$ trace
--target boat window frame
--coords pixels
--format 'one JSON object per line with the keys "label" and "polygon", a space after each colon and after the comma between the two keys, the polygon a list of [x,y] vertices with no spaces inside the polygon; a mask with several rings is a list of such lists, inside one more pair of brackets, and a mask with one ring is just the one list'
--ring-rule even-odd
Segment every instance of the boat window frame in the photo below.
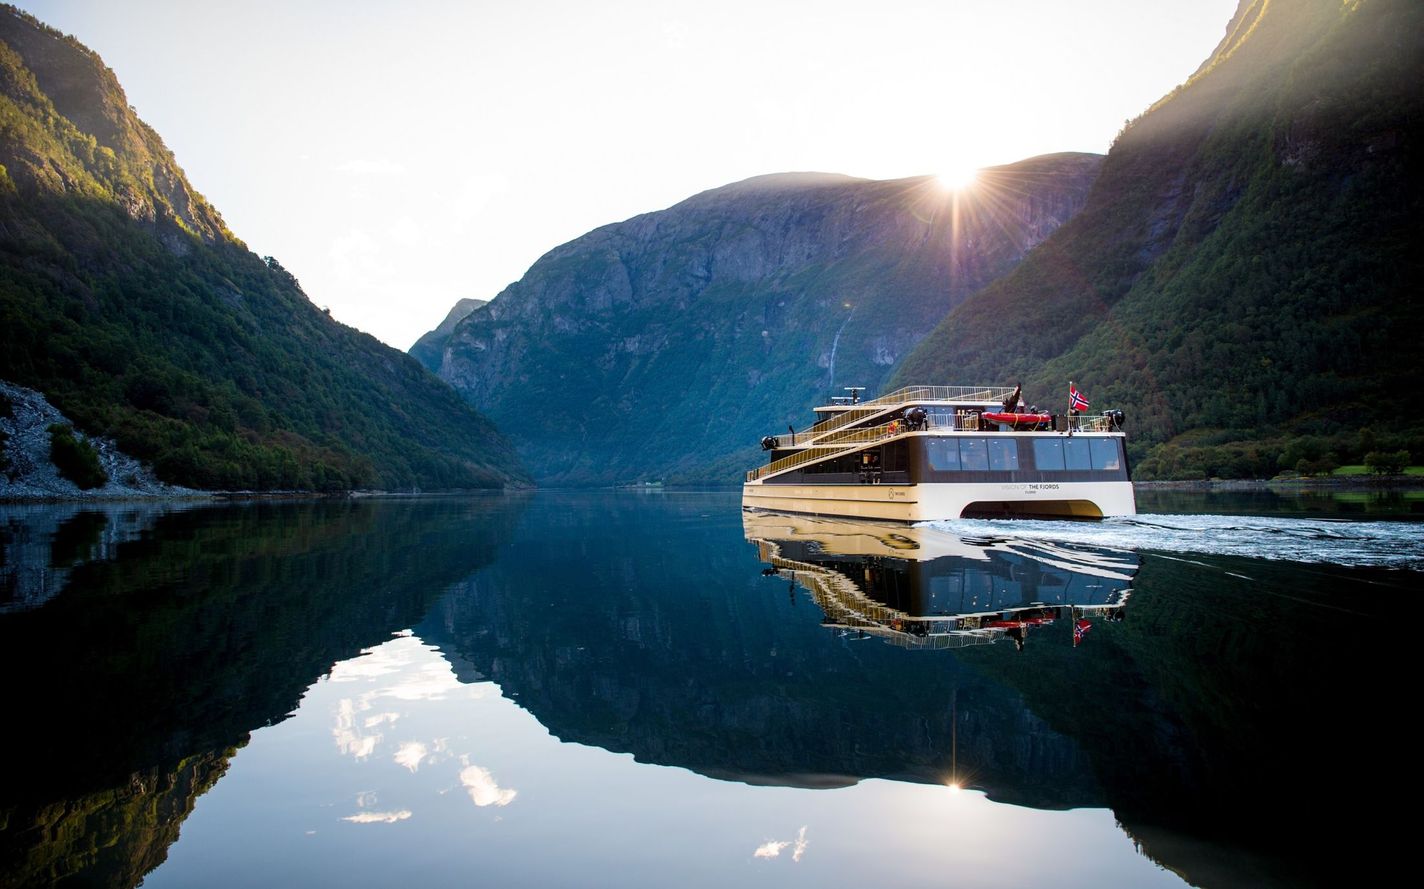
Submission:
{"label": "boat window frame", "polygon": [[[989,459],[988,438],[979,436],[960,437],[960,471],[971,472],[989,472]],[[966,444],[979,453],[974,454],[975,462],[982,457],[982,465],[971,465],[967,458],[972,455],[966,452]]]}
{"label": "boat window frame", "polygon": [[[1041,471],[1058,472],[1066,471],[1066,456],[1064,450],[1064,440],[1057,437],[1035,437],[1032,442],[1032,446],[1035,468]],[[1045,462],[1045,454],[1049,458]]]}

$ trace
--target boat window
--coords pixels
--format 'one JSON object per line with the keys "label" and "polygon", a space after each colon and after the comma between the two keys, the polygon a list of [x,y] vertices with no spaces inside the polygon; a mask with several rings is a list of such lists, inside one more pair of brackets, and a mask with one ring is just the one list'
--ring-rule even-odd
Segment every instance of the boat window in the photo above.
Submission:
{"label": "boat window", "polygon": [[1017,440],[1009,438],[1007,439],[992,439],[988,441],[990,468],[994,470],[1018,470],[1018,463]]}
{"label": "boat window", "polygon": [[1118,470],[1121,466],[1118,443],[1115,439],[1107,438],[1093,438],[1091,442],[1091,448],[1093,468],[1100,470]]}
{"label": "boat window", "polygon": [[1035,464],[1037,469],[1043,471],[1061,471],[1065,469],[1065,463],[1062,440],[1055,438],[1038,438],[1033,441]]}
{"label": "boat window", "polygon": [[959,439],[961,468],[969,471],[989,469],[989,462],[986,438],[963,438]]}
{"label": "boat window", "polygon": [[952,438],[934,438],[926,437],[926,443],[928,460],[932,468],[939,471],[956,471],[960,469],[960,456],[958,442]]}
{"label": "boat window", "polygon": [[1064,441],[1064,447],[1066,466],[1067,470],[1090,470],[1092,466],[1088,439],[1075,438]]}

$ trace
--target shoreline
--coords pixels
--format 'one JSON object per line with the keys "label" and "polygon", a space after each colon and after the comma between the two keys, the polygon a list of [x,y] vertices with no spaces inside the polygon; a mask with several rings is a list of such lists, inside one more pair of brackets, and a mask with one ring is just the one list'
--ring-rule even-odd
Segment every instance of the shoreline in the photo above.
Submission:
{"label": "shoreline", "polygon": [[[300,501],[358,499],[393,499],[442,498],[526,494],[536,491],[613,491],[641,493],[657,492],[732,491],[740,489],[740,485],[730,483],[726,485],[697,485],[553,487],[543,488],[534,487],[430,491],[389,491],[362,489],[326,493],[297,491],[212,491],[134,492],[103,494],[45,494],[0,496],[0,507],[14,505],[77,503],[154,502],[193,503],[197,502],[226,503],[261,501]],[[1276,479],[1156,480],[1132,482],[1137,490],[1220,491],[1358,490],[1407,490],[1424,488],[1424,476],[1399,476],[1386,477],[1358,476],[1322,478]]]}
{"label": "shoreline", "polygon": [[1386,490],[1424,488],[1424,476],[1397,475],[1381,477],[1367,476],[1352,476],[1286,479],[1234,479],[1133,481],[1134,488],[1153,490],[1244,491],[1334,489]]}
{"label": "shoreline", "polygon": [[353,490],[334,492],[272,491],[225,491],[137,492],[88,495],[78,494],[45,494],[0,496],[0,506],[44,504],[140,502],[149,503],[191,503],[196,502],[227,503],[261,501],[300,501],[378,499],[403,499],[505,495],[527,493],[534,488],[513,488],[428,491],[413,492],[405,491]]}

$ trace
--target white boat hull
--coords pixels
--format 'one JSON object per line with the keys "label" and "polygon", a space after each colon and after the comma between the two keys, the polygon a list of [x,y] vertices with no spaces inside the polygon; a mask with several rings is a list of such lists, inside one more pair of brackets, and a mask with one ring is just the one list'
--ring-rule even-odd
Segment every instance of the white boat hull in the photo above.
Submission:
{"label": "white boat hull", "polygon": [[973,505],[976,515],[1001,514],[1005,517],[1096,518],[1137,514],[1131,481],[1102,482],[1016,483],[1012,482],[831,485],[766,484],[758,481],[744,484],[743,508],[832,516],[842,516],[913,522],[960,518]]}

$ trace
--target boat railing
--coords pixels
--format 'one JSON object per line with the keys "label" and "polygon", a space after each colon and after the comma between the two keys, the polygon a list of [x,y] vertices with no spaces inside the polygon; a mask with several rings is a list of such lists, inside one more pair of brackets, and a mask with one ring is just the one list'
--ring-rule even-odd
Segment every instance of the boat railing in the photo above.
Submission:
{"label": "boat railing", "polygon": [[1089,432],[1108,432],[1113,430],[1113,416],[1106,414],[1089,416],[1077,415],[1070,420],[1070,426],[1074,431]]}
{"label": "boat railing", "polygon": [[905,404],[920,402],[1003,402],[1014,392],[1013,388],[977,386],[907,386],[877,398],[861,403],[845,411],[818,423],[805,432],[797,434],[814,439],[890,408]]}
{"label": "boat railing", "polygon": [[[911,431],[943,430],[960,431],[980,431],[979,418],[972,412],[959,411],[954,414],[930,413],[925,417],[925,426],[919,430],[910,429],[904,421],[897,419],[878,426],[843,430],[826,433],[811,446],[746,473],[746,481],[751,482],[775,473],[840,454],[856,446],[875,442]],[[1072,418],[1071,432],[1109,432],[1114,430],[1114,417],[1109,414],[1087,416],[1079,415]]]}
{"label": "boat railing", "polygon": [[841,453],[857,445],[875,442],[905,432],[906,428],[904,421],[896,420],[874,427],[843,430],[825,435],[812,446],[763,466],[747,472],[747,481],[754,481],[765,476]]}

